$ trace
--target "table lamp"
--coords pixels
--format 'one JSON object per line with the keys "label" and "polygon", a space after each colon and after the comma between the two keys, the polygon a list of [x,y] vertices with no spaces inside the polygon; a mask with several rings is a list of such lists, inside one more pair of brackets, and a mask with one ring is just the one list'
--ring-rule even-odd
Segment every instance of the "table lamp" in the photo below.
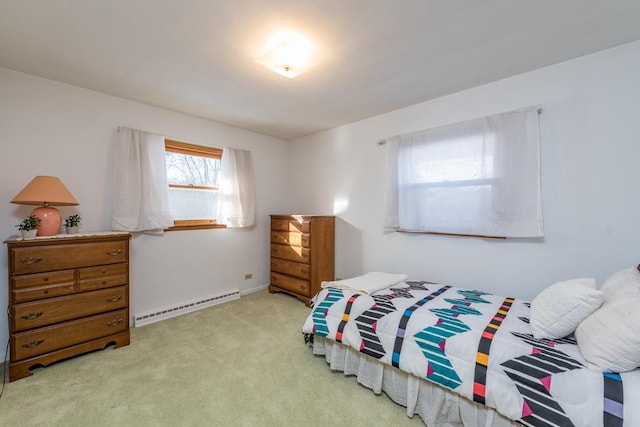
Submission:
{"label": "table lamp", "polygon": [[49,236],[57,234],[60,228],[62,222],[62,218],[58,210],[54,206],[71,206],[80,204],[68,190],[59,178],[47,176],[35,176],[11,201],[11,203],[27,205],[41,205],[34,209],[32,214],[41,219],[37,233],[38,236]]}

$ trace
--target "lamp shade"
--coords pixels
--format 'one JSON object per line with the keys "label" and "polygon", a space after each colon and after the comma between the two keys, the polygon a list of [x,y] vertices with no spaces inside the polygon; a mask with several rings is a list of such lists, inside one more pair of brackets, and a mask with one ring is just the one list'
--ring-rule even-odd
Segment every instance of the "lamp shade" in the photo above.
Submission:
{"label": "lamp shade", "polygon": [[35,176],[10,202],[16,204],[33,205],[56,206],[71,206],[79,204],[72,194],[68,190],[58,177],[47,176]]}
{"label": "lamp shade", "polygon": [[34,209],[32,214],[40,218],[37,234],[39,236],[49,236],[54,235],[59,231],[62,221],[59,211],[51,206],[70,206],[79,204],[72,194],[68,190],[59,178],[47,176],[35,176],[11,201],[11,203],[29,205],[38,205],[39,207]]}

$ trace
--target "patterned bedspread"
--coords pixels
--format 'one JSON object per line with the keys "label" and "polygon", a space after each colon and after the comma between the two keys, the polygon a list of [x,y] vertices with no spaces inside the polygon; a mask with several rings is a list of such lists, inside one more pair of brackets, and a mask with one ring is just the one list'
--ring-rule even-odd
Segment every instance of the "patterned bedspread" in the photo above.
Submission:
{"label": "patterned bedspread", "polygon": [[471,400],[495,409],[502,414],[525,425],[538,426],[640,426],[640,369],[622,374],[609,374],[588,369],[572,335],[558,340],[537,340],[532,336],[528,322],[529,305],[527,301],[421,281],[406,281],[368,296],[338,289],[324,289],[316,298],[314,307],[303,327],[303,332],[338,341],[382,362],[442,386]]}

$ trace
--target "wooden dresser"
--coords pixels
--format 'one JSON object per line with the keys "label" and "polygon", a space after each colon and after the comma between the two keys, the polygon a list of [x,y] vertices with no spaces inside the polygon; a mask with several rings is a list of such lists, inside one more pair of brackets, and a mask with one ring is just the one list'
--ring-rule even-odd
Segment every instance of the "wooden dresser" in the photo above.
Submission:
{"label": "wooden dresser", "polygon": [[284,292],[294,296],[308,305],[311,298],[320,291],[322,281],[334,281],[335,216],[299,215],[271,215],[271,266],[269,292]]}
{"label": "wooden dresser", "polygon": [[5,242],[8,248],[10,353],[9,374],[10,382],[33,374],[28,370],[39,365],[46,366],[57,361],[115,344],[115,348],[129,344],[129,233],[106,232],[74,236],[54,236],[50,238],[23,239],[11,238]]}

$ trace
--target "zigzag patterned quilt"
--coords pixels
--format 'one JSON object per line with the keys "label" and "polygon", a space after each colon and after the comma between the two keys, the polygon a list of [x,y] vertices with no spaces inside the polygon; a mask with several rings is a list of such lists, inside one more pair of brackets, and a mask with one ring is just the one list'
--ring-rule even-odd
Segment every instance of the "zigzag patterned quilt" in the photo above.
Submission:
{"label": "zigzag patterned quilt", "polygon": [[406,281],[370,295],[366,295],[331,288],[322,290],[316,298],[314,307],[303,327],[303,332],[331,339],[349,346],[371,357],[460,394],[471,400],[495,409],[503,415],[524,425],[537,426],[640,426],[640,369],[622,374],[609,374],[588,369],[572,335],[561,340],[537,340],[532,336],[528,322],[529,305],[527,301],[422,281]]}

